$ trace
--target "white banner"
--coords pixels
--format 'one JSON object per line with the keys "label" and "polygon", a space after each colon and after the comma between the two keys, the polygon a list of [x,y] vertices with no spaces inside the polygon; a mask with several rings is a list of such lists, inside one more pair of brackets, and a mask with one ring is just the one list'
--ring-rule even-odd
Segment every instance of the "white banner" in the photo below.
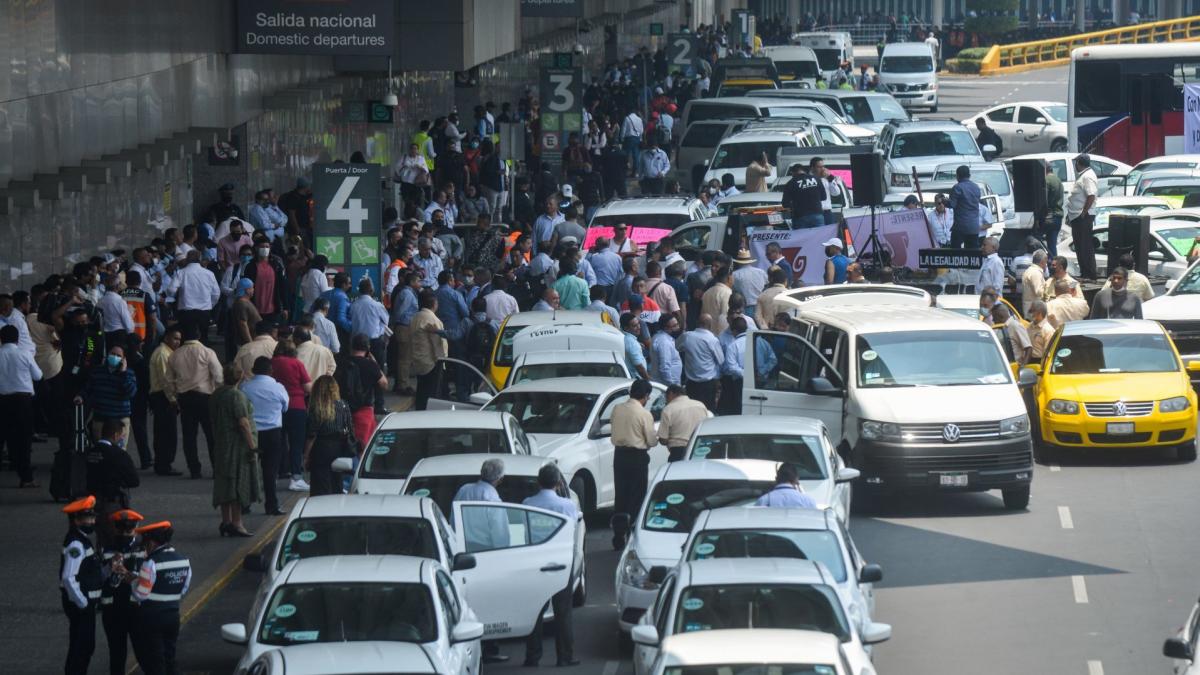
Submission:
{"label": "white banner", "polygon": [[1184,84],[1184,99],[1184,153],[1200,153],[1200,84]]}

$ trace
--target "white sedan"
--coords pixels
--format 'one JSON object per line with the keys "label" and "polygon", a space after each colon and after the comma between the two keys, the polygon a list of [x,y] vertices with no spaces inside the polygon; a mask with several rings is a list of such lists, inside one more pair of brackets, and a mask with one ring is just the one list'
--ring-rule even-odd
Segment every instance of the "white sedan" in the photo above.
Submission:
{"label": "white sedan", "polygon": [[788,461],[798,469],[803,490],[822,508],[832,508],[842,522],[848,522],[851,498],[850,482],[859,476],[858,470],[846,466],[830,441],[823,422],[810,418],[787,416],[773,417],[769,426],[764,426],[760,415],[730,415],[706,419],[694,433],[684,456],[691,459],[765,460],[776,464]]}
{"label": "white sedan", "polygon": [[268,650],[331,643],[351,643],[368,650],[380,643],[410,643],[423,651],[437,673],[472,675],[479,673],[480,641],[485,629],[462,597],[448,570],[435,560],[404,556],[370,556],[328,556],[292,561],[256,598],[247,623],[224,624],[219,631],[224,641],[247,646],[235,672],[245,674],[252,663]]}
{"label": "white sedan", "polygon": [[[510,413],[529,437],[533,454],[554,459],[574,492],[580,495],[585,514],[614,504],[613,453],[611,417],[615,406],[627,400],[631,380],[620,378],[577,377],[537,380],[514,385],[497,394],[482,410],[486,411]],[[647,407],[657,422],[666,403],[664,386],[653,382],[653,387]],[[665,462],[668,454],[666,448],[660,444],[650,450],[649,475]]]}
{"label": "white sedan", "polygon": [[530,440],[513,417],[499,412],[459,411],[419,411],[388,414],[380,423],[362,455],[362,460],[355,469],[351,458],[335,459],[334,470],[355,473],[350,492],[362,494],[400,494],[408,474],[419,460],[426,457],[470,453],[531,454]]}
{"label": "white sedan", "polygon": [[[1027,154],[1002,160],[1012,174],[1012,161],[1019,159],[1036,159],[1045,162],[1056,174],[1064,186],[1064,201],[1069,194],[1076,178],[1073,160],[1080,153],[1068,152],[1047,152]],[[1100,194],[1104,194],[1110,183],[1118,187],[1122,184],[1120,178],[1126,176],[1134,167],[1107,157],[1093,154],[1090,156],[1093,170],[1100,182]]]}
{"label": "white sedan", "polygon": [[246,670],[247,675],[370,675],[394,671],[401,671],[413,675],[432,675],[440,672],[428,653],[421,645],[404,643],[382,642],[344,642],[346,643],[305,644],[269,650],[258,657]]}
{"label": "white sedan", "polygon": [[1167,281],[1167,292],[1155,297],[1143,304],[1143,318],[1156,320],[1167,330],[1180,354],[1187,361],[1200,360],[1200,261],[1192,264],[1178,280]]}
{"label": "white sedan", "polygon": [[1200,675],[1200,663],[1197,658],[1197,642],[1200,637],[1200,603],[1196,603],[1192,609],[1185,624],[1179,630],[1175,636],[1166,640],[1163,646],[1163,655],[1173,660],[1174,668],[1172,672],[1178,675]]}
{"label": "white sedan", "polygon": [[[1200,234],[1200,223],[1194,222],[1163,219],[1153,219],[1150,224],[1150,247],[1147,255],[1149,263],[1149,275],[1154,276],[1163,276],[1176,280],[1183,275],[1189,264],[1186,257],[1196,239]],[[1107,262],[1109,233],[1108,228],[1096,226],[1092,234],[1098,270],[1101,275],[1107,276]],[[1061,240],[1058,252],[1069,261],[1069,273],[1073,276],[1078,276],[1079,270],[1073,241],[1069,235]]]}
{"label": "white sedan", "polygon": [[962,125],[975,132],[977,119],[983,117],[1001,139],[1005,156],[1019,155],[1038,152],[1065,152],[1068,148],[1067,104],[1061,102],[1039,101],[1029,101],[1003,104],[983,111],[962,121]]}
{"label": "white sedan", "polygon": [[650,671],[654,675],[690,675],[694,673],[786,673],[790,675],[874,675],[874,668],[868,667],[860,672],[852,670],[842,646],[837,637],[830,634],[804,630],[755,629],[729,629],[671,635],[662,641],[660,653]]}
{"label": "white sedan", "polygon": [[822,565],[814,561],[776,558],[730,559],[685,561],[667,575],[652,611],[631,633],[636,647],[634,664],[637,675],[648,675],[657,657],[662,640],[671,635],[729,629],[785,629],[815,631],[837,636],[853,673],[873,672],[866,646],[887,640],[891,634],[891,625],[872,623],[862,632],[850,621],[830,575]]}

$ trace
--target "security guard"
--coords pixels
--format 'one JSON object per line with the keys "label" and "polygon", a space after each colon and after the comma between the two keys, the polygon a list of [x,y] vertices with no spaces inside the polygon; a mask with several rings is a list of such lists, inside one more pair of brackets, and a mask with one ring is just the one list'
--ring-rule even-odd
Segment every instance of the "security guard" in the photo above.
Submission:
{"label": "security guard", "polygon": [[104,567],[108,572],[100,600],[101,619],[108,645],[110,675],[124,675],[128,640],[131,636],[133,614],[135,607],[131,600],[131,583],[137,575],[146,553],[135,542],[134,527],[145,518],[131,509],[123,509],[112,514],[109,518],[114,533],[112,541],[101,550]]}
{"label": "security guard", "polygon": [[64,540],[60,568],[60,583],[63,608],[69,621],[69,641],[65,669],[67,675],[86,674],[95,646],[95,614],[103,583],[101,560],[90,538],[95,528],[95,511],[96,499],[91,495],[64,506],[62,510],[68,516],[69,528]]}
{"label": "security guard", "polygon": [[146,554],[131,590],[131,600],[138,605],[134,613],[132,640],[134,651],[140,667],[145,675],[163,675],[176,673],[175,656],[180,621],[179,612],[181,598],[187,593],[191,579],[190,562],[170,545],[174,530],[168,520],[136,528],[134,532],[141,535]]}

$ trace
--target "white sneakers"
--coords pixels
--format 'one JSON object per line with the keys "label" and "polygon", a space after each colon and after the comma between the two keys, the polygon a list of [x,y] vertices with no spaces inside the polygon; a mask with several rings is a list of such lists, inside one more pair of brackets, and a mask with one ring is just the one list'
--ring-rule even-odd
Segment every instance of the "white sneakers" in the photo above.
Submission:
{"label": "white sneakers", "polygon": [[295,492],[306,492],[310,491],[310,485],[301,478],[299,479],[293,479],[290,481],[288,489]]}

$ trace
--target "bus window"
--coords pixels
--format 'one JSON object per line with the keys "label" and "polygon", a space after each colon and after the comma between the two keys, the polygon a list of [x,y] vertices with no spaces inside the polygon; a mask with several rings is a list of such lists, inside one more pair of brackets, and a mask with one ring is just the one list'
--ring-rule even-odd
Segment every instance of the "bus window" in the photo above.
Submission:
{"label": "bus window", "polygon": [[1122,111],[1121,104],[1122,88],[1113,84],[1121,81],[1121,62],[1114,60],[1079,60],[1075,62],[1076,76],[1074,84],[1075,100],[1075,114],[1091,116],[1116,114]]}

